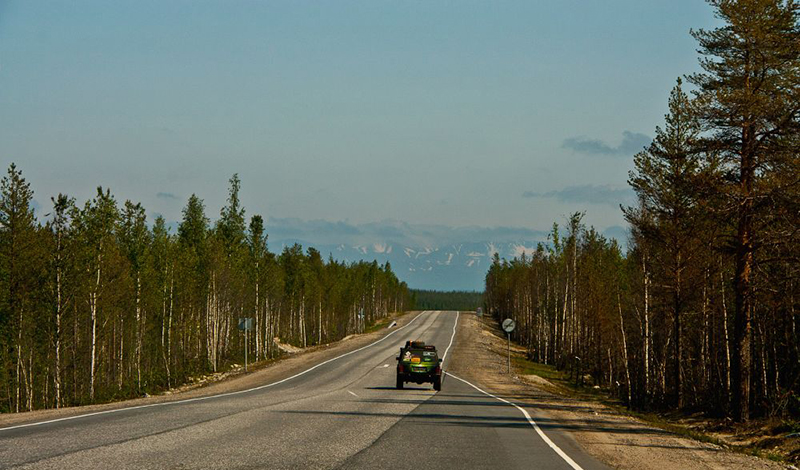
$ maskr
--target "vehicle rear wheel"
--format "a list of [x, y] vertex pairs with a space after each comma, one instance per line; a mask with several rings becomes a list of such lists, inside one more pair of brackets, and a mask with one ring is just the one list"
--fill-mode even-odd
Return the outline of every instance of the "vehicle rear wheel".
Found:
[[396, 388], [399, 389], [403, 389], [404, 383], [402, 377], [398, 375], [396, 381]]
[[438, 378], [434, 379], [433, 387], [435, 391], [441, 391], [441, 378]]

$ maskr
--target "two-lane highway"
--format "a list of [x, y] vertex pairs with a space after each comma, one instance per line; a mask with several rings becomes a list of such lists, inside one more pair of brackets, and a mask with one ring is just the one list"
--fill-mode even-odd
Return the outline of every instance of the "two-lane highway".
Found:
[[424, 312], [404, 327], [377, 342], [325, 362], [282, 381], [240, 392], [74, 417], [58, 421], [0, 428], [0, 468], [116, 469], [171, 468], [261, 468], [270, 469], [337, 468], [541, 468], [545, 469], [602, 468], [564, 436], [540, 433], [521, 410], [503, 402], [452, 376], [445, 379], [442, 392], [436, 393], [428, 383], [422, 386], [408, 384], [405, 390], [395, 390], [395, 357], [404, 341], [415, 338], [436, 346], [445, 357], [445, 370], [451, 359], [458, 316], [457, 312]]

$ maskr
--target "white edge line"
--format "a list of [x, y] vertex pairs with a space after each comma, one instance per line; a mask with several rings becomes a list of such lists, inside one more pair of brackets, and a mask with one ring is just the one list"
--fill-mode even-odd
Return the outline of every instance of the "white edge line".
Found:
[[446, 372], [446, 374], [468, 385], [482, 393], [514, 407], [521, 411], [529, 423], [536, 431], [541, 438], [568, 464], [575, 470], [583, 470], [581, 466], [574, 461], [543, 432], [525, 409], [512, 402], [492, 394], [481, 389], [475, 385], [461, 378], [456, 376], [449, 372]]
[[301, 376], [331, 362], [363, 350], [375, 345], [385, 340], [391, 336], [409, 326], [421, 316], [429, 311], [423, 311], [412, 319], [409, 323], [391, 332], [375, 342], [325, 361], [310, 368], [291, 376], [278, 381], [244, 390], [188, 399], [149, 404], [101, 411], [73, 416], [0, 428], [0, 432], [16, 429], [31, 427], [100, 415], [147, 408], [181, 404], [247, 393], [275, 386]]

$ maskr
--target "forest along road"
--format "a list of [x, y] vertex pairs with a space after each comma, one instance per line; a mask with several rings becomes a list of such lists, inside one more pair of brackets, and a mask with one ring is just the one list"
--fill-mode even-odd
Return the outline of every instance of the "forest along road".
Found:
[[406, 384], [404, 391], [395, 389], [395, 357], [406, 340], [413, 339], [436, 345], [446, 369], [453, 353], [457, 312], [423, 312], [406, 326], [372, 344], [321, 364], [306, 372], [274, 384], [245, 391], [140, 408], [73, 417], [59, 421], [35, 423], [0, 428], [0, 468], [70, 469], [253, 468], [284, 469], [313, 468], [459, 468], [593, 469], [606, 468], [582, 452], [573, 440], [556, 432], [541, 433], [521, 410], [487, 395], [455, 377], [448, 376], [438, 394], [429, 385]]

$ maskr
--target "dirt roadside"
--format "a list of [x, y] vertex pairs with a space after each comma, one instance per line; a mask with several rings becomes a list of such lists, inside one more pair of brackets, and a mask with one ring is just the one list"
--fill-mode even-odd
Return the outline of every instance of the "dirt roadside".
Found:
[[547, 381], [530, 377], [523, 378], [507, 375], [506, 343], [500, 331], [490, 318], [481, 319], [471, 313], [462, 313], [456, 338], [452, 373], [486, 387], [491, 392], [518, 402], [523, 402], [538, 415], [564, 424], [561, 430], [569, 434], [588, 453], [613, 468], [624, 469], [683, 470], [714, 469], [776, 469], [795, 468], [764, 459], [728, 451], [719, 446], [676, 435], [648, 425], [601, 404], [557, 395], [545, 389]]
[[0, 427], [4, 427], [31, 422], [50, 420], [96, 412], [207, 396], [247, 389], [284, 379], [338, 355], [346, 353], [371, 343], [407, 324], [421, 312], [409, 312], [402, 314], [391, 315], [388, 324], [396, 320], [397, 326], [390, 329], [385, 327], [370, 333], [349, 336], [337, 342], [308, 348], [299, 353], [287, 356], [271, 362], [267, 361], [253, 364], [249, 372], [237, 371], [220, 374], [213, 380], [197, 384], [189, 384], [152, 396], [110, 403], [55, 409], [0, 415]]

